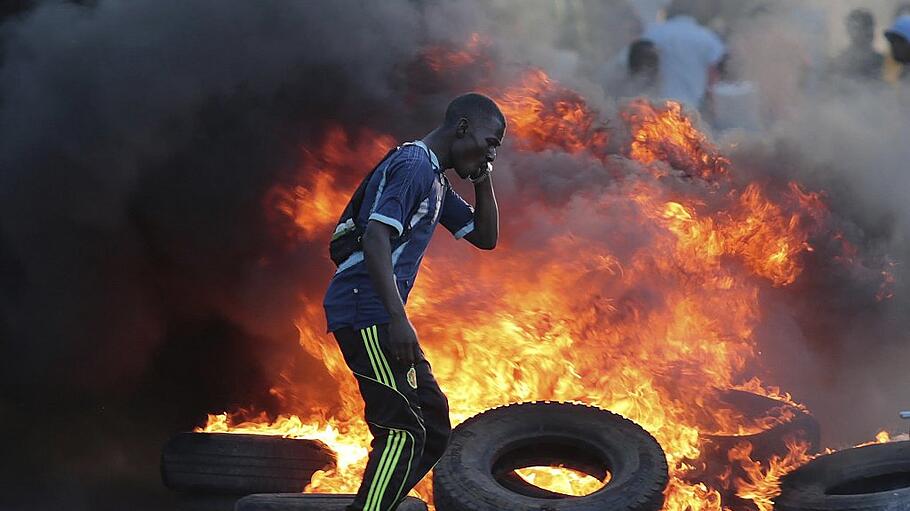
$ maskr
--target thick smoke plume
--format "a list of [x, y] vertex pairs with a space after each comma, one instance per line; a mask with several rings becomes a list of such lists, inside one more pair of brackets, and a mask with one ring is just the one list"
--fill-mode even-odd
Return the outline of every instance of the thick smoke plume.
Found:
[[[527, 65], [541, 67], [607, 113], [613, 110], [598, 82], [601, 66], [633, 38], [640, 25], [621, 1], [590, 9], [599, 17], [573, 19], [574, 32], [553, 26], [549, 2], [452, 3], [427, 1], [335, 2], [137, 0], [100, 2], [43, 2], [12, 8], [0, 27], [0, 268], [0, 415], [8, 444], [0, 478], [22, 491], [0, 494], [3, 509], [118, 509], [142, 499], [151, 510], [169, 498], [157, 483], [157, 450], [171, 433], [197, 425], [205, 412], [251, 406], [278, 412], [270, 387], [280, 378], [314, 381], [313, 392], [328, 378], [320, 364], [299, 349], [293, 321], [304, 304], [320, 300], [331, 271], [322, 238], [291, 246], [275, 232], [262, 199], [276, 183], [294, 184], [308, 164], [306, 148], [319, 145], [332, 125], [409, 140], [423, 135], [438, 119], [447, 99], [458, 92], [505, 81]], [[896, 428], [895, 411], [906, 404], [907, 285], [899, 275], [908, 255], [907, 146], [903, 143], [910, 119], [876, 91], [850, 95], [828, 90], [802, 100], [766, 139], [742, 135], [731, 155], [742, 179], [796, 179], [829, 193], [831, 208], [873, 275], [833, 277], [839, 269], [823, 259], [842, 247], [819, 248], [799, 297], [763, 296], [771, 313], [760, 336], [773, 380], [815, 409], [832, 443], [865, 441], [878, 427]], [[577, 190], [611, 186], [598, 163], [555, 152], [510, 155], [506, 144], [498, 187], [504, 210], [530, 199], [568, 205]], [[417, 53], [427, 45], [463, 45], [474, 32], [491, 36], [492, 73], [467, 73], [440, 84], [422, 72]], [[877, 270], [885, 260], [896, 262], [893, 299], [876, 304]], [[517, 248], [555, 232], [531, 232], [514, 236]], [[338, 178], [344, 186], [355, 182], [374, 162]], [[293, 374], [274, 374], [290, 358]]]
[[[327, 122], [379, 128], [405, 138], [426, 127], [416, 107], [403, 101], [406, 77], [398, 66], [408, 62], [430, 29], [418, 4], [402, 1], [361, 3], [191, 2], [154, 0], [137, 2], [43, 3], [7, 19], [2, 27], [4, 54], [0, 78], [0, 304], [0, 335], [4, 347], [0, 370], [0, 414], [9, 433], [2, 477], [14, 487], [28, 481], [8, 505], [35, 508], [103, 509], [119, 499], [98, 482], [114, 478], [125, 493], [157, 490], [157, 451], [171, 431], [190, 429], [206, 411], [274, 402], [268, 392], [274, 359], [300, 357], [293, 320], [302, 289], [323, 287], [329, 272], [309, 262], [324, 250], [322, 242], [292, 253], [270, 236], [262, 205], [263, 192], [302, 164], [301, 146], [319, 140]], [[319, 378], [319, 362], [300, 360], [300, 378]]]

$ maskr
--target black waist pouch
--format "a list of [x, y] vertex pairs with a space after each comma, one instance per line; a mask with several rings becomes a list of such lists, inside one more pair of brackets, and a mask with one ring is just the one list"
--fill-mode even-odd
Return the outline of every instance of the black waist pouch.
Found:
[[396, 147], [388, 152], [372, 170], [366, 176], [355, 191], [344, 210], [337, 224], [329, 245], [330, 256], [336, 267], [340, 265], [356, 252], [362, 250], [362, 243], [363, 229], [357, 225], [356, 219], [359, 216], [365, 193], [366, 188], [372, 176], [392, 154], [396, 152], [400, 147]]

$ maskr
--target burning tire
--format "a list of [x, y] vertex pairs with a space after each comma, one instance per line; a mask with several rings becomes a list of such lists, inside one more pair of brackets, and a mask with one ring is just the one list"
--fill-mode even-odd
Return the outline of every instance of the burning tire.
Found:
[[745, 441], [752, 444], [754, 459], [770, 459], [773, 455], [782, 456], [788, 453], [787, 441], [791, 439], [802, 440], [810, 445], [810, 452], [817, 452], [820, 442], [820, 428], [816, 419], [805, 410], [795, 405], [769, 397], [742, 390], [728, 390], [721, 393], [720, 400], [753, 423], [765, 423], [766, 427], [760, 431], [742, 434], [732, 433], [702, 434], [707, 451], [720, 451], [724, 459], [727, 452], [738, 444]]
[[335, 460], [334, 454], [321, 442], [261, 435], [214, 433], [183, 433], [175, 436], [166, 444], [162, 452], [161, 465], [162, 480], [169, 489], [182, 492], [245, 495], [253, 493], [276, 492], [301, 492], [310, 480], [314, 472], [334, 466]]
[[735, 509], [752, 510], [757, 509], [752, 501], [739, 497], [734, 482], [739, 478], [747, 479], [747, 475], [742, 466], [731, 462], [729, 453], [747, 443], [750, 450], [750, 459], [767, 463], [773, 456], [784, 457], [789, 451], [788, 442], [798, 441], [808, 444], [808, 452], [817, 452], [820, 442], [820, 428], [816, 419], [806, 411], [793, 404], [751, 392], [739, 390], [725, 390], [717, 396], [717, 402], [705, 406], [721, 416], [726, 409], [730, 416], [740, 418], [735, 422], [739, 426], [747, 425], [752, 426], [746, 431], [701, 434], [700, 458], [692, 463], [695, 468], [686, 475], [686, 480], [692, 483], [704, 482], [719, 491], [724, 504]]
[[[529, 509], [584, 511], [607, 509], [614, 511], [657, 511], [664, 503], [664, 490], [668, 482], [668, 468], [664, 452], [654, 438], [642, 428], [629, 420], [605, 410], [578, 404], [537, 402], [511, 405], [481, 413], [455, 428], [448, 451], [434, 470], [434, 501], [438, 511], [525, 511]], [[605, 486], [587, 496], [573, 497], [541, 489], [510, 476], [518, 468], [556, 465], [586, 473], [604, 480], [608, 474], [611, 478]]]
[[910, 442], [905, 441], [850, 449], [818, 458], [786, 476], [782, 483], [780, 496], [776, 500], [775, 511], [813, 510], [817, 511], [910, 511]]
[[[347, 505], [352, 504], [355, 495], [346, 495], [338, 494], [332, 495], [291, 493], [293, 494], [260, 494], [247, 496], [239, 500], [235, 507], [235, 511], [344, 511]], [[427, 511], [427, 505], [422, 501], [413, 497], [406, 497], [396, 509], [398, 511]]]

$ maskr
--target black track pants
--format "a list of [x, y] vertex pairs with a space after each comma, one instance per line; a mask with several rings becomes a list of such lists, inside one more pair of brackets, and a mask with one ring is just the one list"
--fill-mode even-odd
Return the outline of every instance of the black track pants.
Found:
[[347, 364], [357, 378], [365, 406], [365, 417], [372, 434], [373, 439], [364, 477], [353, 504], [348, 509], [352, 511], [393, 511], [412, 488], [429, 472], [445, 451], [451, 430], [447, 400], [433, 377], [430, 365], [421, 352], [413, 368], [400, 364], [391, 351], [388, 324], [380, 324], [360, 330], [345, 328], [337, 330], [334, 334]]

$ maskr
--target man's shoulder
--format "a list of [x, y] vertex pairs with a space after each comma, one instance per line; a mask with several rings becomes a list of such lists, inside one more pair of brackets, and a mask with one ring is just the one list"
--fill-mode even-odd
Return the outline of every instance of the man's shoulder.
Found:
[[409, 144], [403, 144], [397, 152], [395, 157], [406, 163], [416, 166], [427, 167], [432, 168], [431, 162], [429, 156], [425, 150], [416, 144], [407, 143]]
[[412, 189], [412, 193], [418, 195], [424, 195], [432, 184], [435, 174], [431, 161], [424, 150], [415, 144], [401, 145], [398, 150], [393, 154], [375, 178], [378, 183], [377, 192], [390, 189], [402, 191], [406, 189]]
[[398, 173], [409, 176], [412, 179], [430, 180], [434, 174], [433, 166], [429, 156], [425, 150], [419, 146], [414, 144], [408, 144], [401, 147], [392, 158], [391, 165], [400, 169]]

